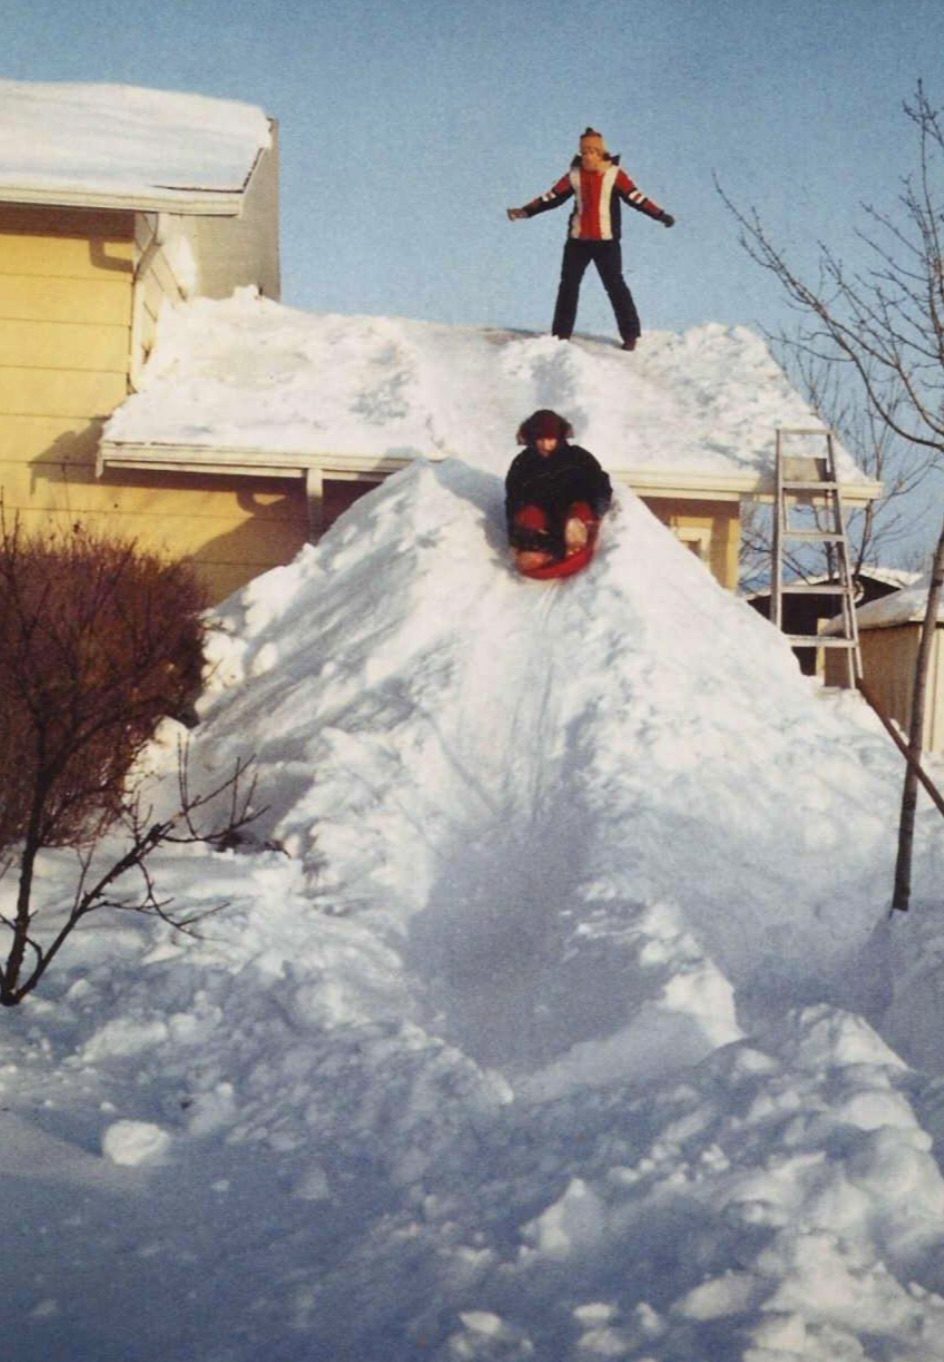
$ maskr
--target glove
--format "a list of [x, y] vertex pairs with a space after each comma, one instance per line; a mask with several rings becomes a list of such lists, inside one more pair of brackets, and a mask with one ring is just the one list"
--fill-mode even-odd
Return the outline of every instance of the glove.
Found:
[[510, 208], [506, 210], [508, 218], [513, 221], [523, 219], [528, 216], [523, 208]]
[[671, 215], [665, 212], [663, 212], [660, 220], [665, 227], [670, 228], [675, 225], [675, 218]]

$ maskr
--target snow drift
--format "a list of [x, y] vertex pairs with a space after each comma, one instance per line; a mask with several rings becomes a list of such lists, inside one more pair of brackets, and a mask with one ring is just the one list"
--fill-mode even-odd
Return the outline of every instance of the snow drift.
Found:
[[[824, 696], [798, 669], [781, 636], [718, 585], [629, 492], [621, 492], [591, 569], [566, 583], [527, 583], [511, 571], [503, 543], [499, 474], [453, 459], [415, 465], [360, 501], [316, 548], [254, 582], [220, 609], [194, 752], [197, 769], [216, 774], [250, 751], [258, 756], [260, 816], [251, 842], [225, 853], [164, 856], [161, 885], [194, 906], [226, 897], [232, 906], [196, 941], [119, 918], [83, 935], [49, 993], [4, 1020], [0, 1171], [14, 1252], [7, 1321], [16, 1320], [20, 1362], [193, 1362], [530, 1358], [576, 1362], [603, 1357], [655, 1362], [944, 1358], [944, 1188], [933, 1139], [943, 1125], [940, 1080], [910, 1065], [896, 1046], [927, 1063], [940, 1010], [937, 936], [927, 904], [942, 851], [935, 827], [923, 828], [911, 949], [886, 917], [899, 777], [895, 750], [855, 696]], [[157, 800], [176, 736], [169, 730], [152, 751]], [[52, 887], [67, 865], [58, 854], [45, 870]]]

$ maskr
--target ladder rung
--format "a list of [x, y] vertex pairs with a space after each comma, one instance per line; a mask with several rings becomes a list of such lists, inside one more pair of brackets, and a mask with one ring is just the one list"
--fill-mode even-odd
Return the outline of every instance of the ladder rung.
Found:
[[787, 639], [792, 647], [856, 648], [858, 644], [856, 639], [835, 635], [786, 635]]
[[[841, 604], [841, 612], [833, 627], [842, 629], [842, 633], [784, 634], [792, 649], [816, 652], [821, 649], [838, 650], [847, 654], [850, 686], [861, 672], [860, 644], [857, 635], [855, 608], [855, 584], [850, 567], [848, 541], [843, 518], [842, 491], [836, 471], [833, 441], [830, 431], [783, 429], [776, 432], [776, 494], [774, 500], [773, 576], [772, 606], [777, 600], [776, 616], [781, 617], [778, 597], [809, 595], [834, 598], [828, 608], [834, 615]], [[809, 582], [795, 578], [788, 584], [782, 583], [784, 544], [789, 540], [800, 543], [834, 546], [835, 560], [827, 571], [836, 571], [838, 579]], [[784, 445], [787, 435], [800, 434], [818, 437], [824, 444], [822, 455], [788, 454]], [[790, 524], [790, 510], [804, 506], [818, 510], [818, 516], [797, 517], [802, 523], [794, 528]]]
[[846, 540], [843, 531], [804, 530], [783, 526], [781, 531], [782, 536], [811, 541], [823, 541], [840, 542]]
[[847, 588], [840, 583], [826, 584], [794, 584], [782, 585], [780, 589], [781, 594], [801, 594], [822, 595], [843, 596], [847, 594]]
[[839, 491], [839, 483], [832, 481], [801, 481], [789, 480], [782, 483], [783, 492], [826, 493], [833, 493]]

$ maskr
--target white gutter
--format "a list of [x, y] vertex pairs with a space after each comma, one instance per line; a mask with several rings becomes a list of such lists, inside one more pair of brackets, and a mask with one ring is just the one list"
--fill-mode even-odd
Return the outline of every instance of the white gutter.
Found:
[[242, 212], [243, 187], [233, 190], [181, 189], [156, 186], [128, 190], [5, 184], [0, 183], [0, 203], [83, 208], [89, 209], [173, 213], [188, 216], [238, 217]]
[[309, 470], [325, 470], [342, 477], [363, 474], [387, 475], [409, 466], [415, 461], [412, 457], [303, 451], [276, 451], [258, 448], [198, 447], [175, 445], [101, 441], [96, 460], [96, 475], [100, 477], [108, 469], [139, 469], [143, 467], [161, 471], [212, 473], [221, 475], [287, 478], [304, 476]]
[[[686, 495], [707, 500], [735, 500], [745, 497], [764, 501], [771, 500], [776, 493], [773, 473], [726, 475], [648, 467], [625, 471], [611, 468], [610, 472], [618, 481], [627, 483], [640, 495], [668, 497], [679, 495], [682, 489]], [[856, 506], [866, 505], [882, 496], [884, 491], [883, 483], [862, 479], [841, 481], [841, 493], [844, 504]]]
[[[96, 473], [99, 477], [108, 469], [131, 469], [150, 468], [156, 471], [198, 472], [222, 475], [284, 478], [301, 477], [313, 470], [343, 478], [360, 474], [385, 476], [415, 463], [415, 457], [317, 451], [282, 451], [260, 448], [184, 445], [103, 440], [98, 449]], [[610, 466], [609, 471], [615, 480], [642, 496], [739, 502], [743, 498], [767, 499], [774, 494], [773, 474], [722, 475], [661, 468], [621, 469]], [[870, 481], [843, 482], [842, 497], [847, 505], [865, 505], [883, 494], [882, 484]], [[440, 454], [423, 455], [435, 462], [447, 456]]]

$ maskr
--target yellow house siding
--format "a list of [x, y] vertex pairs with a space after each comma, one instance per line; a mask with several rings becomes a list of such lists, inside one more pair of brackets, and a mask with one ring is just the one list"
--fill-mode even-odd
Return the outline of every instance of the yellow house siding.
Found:
[[128, 314], [127, 288], [118, 279], [118, 287], [102, 288], [95, 278], [48, 277], [25, 274], [19, 276], [6, 273], [3, 266], [9, 262], [2, 260], [0, 265], [0, 313], [4, 320], [77, 323], [90, 328], [102, 325], [127, 326]]
[[24, 368], [12, 367], [0, 368], [0, 411], [9, 415], [73, 418], [84, 416], [90, 419], [107, 416], [127, 395], [125, 373], [89, 372], [80, 369], [60, 370], [53, 368]]
[[8, 206], [0, 207], [0, 484], [8, 514], [48, 508], [47, 466], [77, 465], [92, 471], [100, 422], [126, 397], [133, 254], [130, 215]]
[[56, 321], [27, 321], [4, 318], [0, 331], [0, 369], [54, 370], [67, 373], [73, 370], [118, 374], [124, 378], [127, 363], [129, 334], [127, 324], [111, 325], [100, 323], [94, 325]]
[[3, 470], [2, 479], [4, 486], [8, 486], [19, 477], [23, 479], [23, 485], [28, 486], [42, 463], [49, 461], [56, 464], [80, 462], [89, 467], [93, 466], [97, 449], [99, 425], [92, 425], [82, 416], [71, 418], [8, 414], [0, 414], [0, 466]]
[[739, 576], [740, 512], [738, 502], [693, 500], [678, 498], [648, 497], [643, 499], [655, 515], [665, 524], [704, 561], [720, 584], [730, 590], [736, 590]]
[[131, 214], [113, 211], [24, 206], [0, 204], [0, 233], [4, 238], [0, 255], [0, 274], [95, 279], [99, 281], [104, 273], [129, 278], [133, 269], [133, 223]]
[[133, 214], [7, 205], [0, 207], [0, 477], [6, 512], [48, 525], [74, 510], [61, 492], [66, 475], [77, 477], [79, 484], [93, 479], [97, 441], [103, 420], [127, 395], [134, 254]]
[[[74, 430], [77, 419], [105, 417], [126, 395], [133, 268], [132, 222], [129, 215], [8, 206], [0, 209], [0, 418], [37, 417], [52, 421], [50, 446], [57, 440], [56, 421], [62, 421], [62, 430]], [[42, 457], [42, 451], [15, 448], [3, 454], [9, 460]]]
[[[170, 250], [146, 251], [157, 221], [153, 215], [0, 205], [0, 484], [7, 513], [20, 516], [27, 529], [47, 529], [76, 521], [133, 537], [147, 547], [192, 559], [216, 601], [267, 568], [289, 561], [308, 538], [308, 507], [303, 485], [282, 480], [112, 473], [100, 480], [95, 475], [98, 441], [104, 420], [125, 399], [130, 383], [133, 343], [139, 364], [152, 344], [158, 314], [165, 300], [178, 301], [182, 291], [171, 264], [175, 224], [168, 223]], [[143, 260], [145, 272], [136, 287], [135, 268]]]
[[290, 561], [308, 538], [308, 508], [302, 485], [282, 479], [246, 479], [126, 472], [97, 480], [87, 468], [58, 467], [51, 462], [44, 468], [42, 503], [20, 512], [25, 527], [38, 530], [55, 523], [70, 524], [78, 520], [93, 529], [118, 531], [156, 552], [192, 560], [215, 602], [268, 568]]

